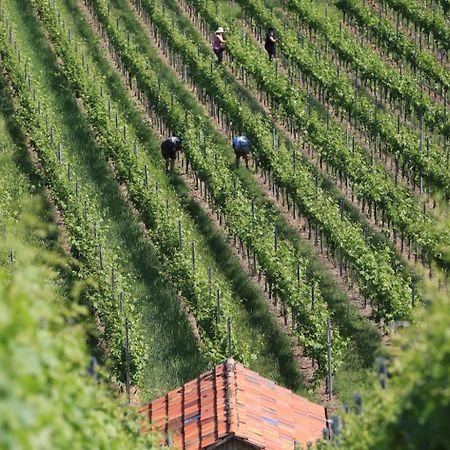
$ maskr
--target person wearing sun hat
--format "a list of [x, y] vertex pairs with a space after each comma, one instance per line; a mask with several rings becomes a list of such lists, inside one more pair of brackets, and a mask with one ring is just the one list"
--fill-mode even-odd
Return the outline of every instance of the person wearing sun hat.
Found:
[[225, 30], [221, 27], [220, 27], [216, 30], [215, 35], [213, 41], [213, 50], [217, 57], [217, 60], [218, 64], [221, 64], [223, 60], [223, 56], [225, 41], [223, 37], [224, 31]]

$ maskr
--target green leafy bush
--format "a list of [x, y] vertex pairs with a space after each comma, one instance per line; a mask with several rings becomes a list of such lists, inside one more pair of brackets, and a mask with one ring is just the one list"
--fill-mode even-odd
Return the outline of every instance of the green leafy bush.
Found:
[[58, 293], [57, 286], [60, 281], [52, 265], [61, 263], [60, 258], [24, 244], [14, 243], [18, 257], [15, 262], [0, 267], [0, 449], [129, 449], [152, 448], [151, 438], [140, 436], [138, 425], [133, 419], [127, 407], [123, 412], [102, 383], [87, 375], [88, 357], [84, 342], [87, 337], [81, 320], [87, 311], [75, 301], [69, 301]]
[[419, 313], [420, 326], [406, 329], [395, 345], [393, 361], [388, 366], [387, 389], [383, 389], [377, 384], [370, 398], [364, 399], [362, 415], [351, 413], [341, 417], [343, 425], [342, 432], [331, 441], [319, 444], [319, 448], [337, 447], [350, 450], [391, 449], [449, 449], [448, 428], [450, 413], [450, 390], [448, 382], [450, 378], [450, 317], [448, 313], [450, 305], [450, 297], [432, 287], [428, 293], [429, 305]]

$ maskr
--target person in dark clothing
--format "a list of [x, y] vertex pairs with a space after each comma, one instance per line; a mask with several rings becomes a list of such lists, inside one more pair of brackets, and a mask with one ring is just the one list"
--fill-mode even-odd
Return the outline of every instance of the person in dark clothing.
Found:
[[167, 172], [169, 169], [169, 163], [170, 165], [170, 170], [174, 170], [174, 166], [178, 151], [182, 150], [181, 138], [174, 136], [164, 140], [161, 144], [161, 152], [164, 159], [165, 159], [166, 165], [165, 167]]
[[233, 149], [235, 153], [236, 157], [236, 167], [239, 167], [239, 161], [242, 156], [245, 161], [246, 167], [248, 170], [249, 166], [250, 143], [250, 140], [245, 136], [236, 136], [233, 140]]
[[274, 27], [270, 27], [266, 35], [265, 42], [265, 48], [268, 54], [270, 62], [272, 60], [275, 55], [276, 44], [277, 40], [275, 36], [276, 31]]

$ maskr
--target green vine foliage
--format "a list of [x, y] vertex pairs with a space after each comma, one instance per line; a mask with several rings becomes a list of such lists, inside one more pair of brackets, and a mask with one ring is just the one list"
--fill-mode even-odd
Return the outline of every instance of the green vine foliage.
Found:
[[[436, 11], [421, 4], [414, 0], [382, 0], [384, 4], [401, 14], [406, 19], [427, 34], [432, 34], [434, 39], [441, 45], [444, 50], [449, 51], [450, 49], [450, 28], [445, 18]], [[444, 0], [441, 3], [446, 4], [448, 9], [448, 3]]]
[[360, 45], [354, 37], [346, 30], [341, 28], [338, 21], [326, 16], [315, 8], [311, 6], [311, 2], [304, 0], [288, 0], [287, 4], [290, 11], [311, 30], [315, 31], [320, 34], [343, 62], [350, 65], [356, 72], [358, 77], [382, 87], [391, 100], [402, 101], [408, 109], [413, 109], [417, 115], [422, 117], [425, 123], [432, 129], [438, 130], [447, 138], [450, 134], [450, 128], [445, 108], [435, 104], [417, 87], [418, 80], [410, 75], [405, 73], [401, 75], [393, 68], [388, 65], [369, 47]]
[[[69, 243], [72, 253], [78, 255], [82, 264], [74, 269], [74, 276], [82, 280], [95, 280], [86, 292], [86, 301], [98, 316], [105, 330], [105, 338], [108, 343], [108, 353], [111, 359], [113, 374], [121, 381], [125, 381], [125, 363], [123, 355], [124, 329], [124, 320], [118, 302], [111, 297], [111, 268], [114, 267], [115, 256], [113, 252], [103, 251], [103, 263], [99, 262], [99, 246], [107, 250], [107, 230], [97, 225], [95, 239], [91, 238], [94, 224], [101, 224], [101, 217], [89, 204], [89, 194], [80, 186], [76, 192], [72, 182], [68, 179], [66, 166], [58, 161], [56, 147], [51, 141], [43, 117], [42, 105], [45, 105], [45, 99], [39, 97], [39, 93], [30, 91], [27, 77], [22, 68], [27, 65], [26, 61], [19, 62], [19, 50], [15, 41], [13, 29], [7, 23], [8, 19], [2, 11], [1, 17], [3, 26], [0, 30], [0, 53], [2, 65], [6, 71], [12, 92], [17, 101], [18, 108], [14, 115], [14, 119], [24, 132], [28, 135], [30, 143], [36, 152], [36, 162], [40, 168], [42, 177], [49, 188], [56, 206], [64, 216], [64, 223], [69, 235]], [[130, 328], [130, 348], [133, 383], [138, 385], [141, 381], [145, 362], [145, 344], [142, 333], [140, 313], [130, 301], [125, 308], [125, 313], [128, 317]], [[116, 289], [126, 291], [133, 281], [128, 275], [116, 273]], [[57, 127], [53, 127], [53, 141], [61, 141]], [[12, 42], [17, 47], [12, 51]]]
[[[46, 26], [57, 53], [63, 62], [66, 76], [73, 89], [83, 101], [85, 114], [89, 123], [96, 135], [99, 147], [106, 157], [113, 159], [118, 180], [126, 184], [129, 197], [139, 209], [146, 223], [149, 235], [159, 250], [162, 264], [176, 286], [188, 300], [190, 309], [197, 319], [202, 340], [201, 349], [212, 362], [222, 361], [227, 356], [227, 329], [225, 320], [217, 321], [215, 311], [215, 292], [209, 293], [207, 265], [197, 245], [196, 260], [196, 271], [192, 266], [191, 242], [195, 244], [191, 228], [192, 223], [182, 220], [181, 239], [183, 245], [179, 248], [177, 221], [184, 216], [179, 202], [172, 201], [168, 209], [166, 205], [165, 186], [161, 185], [156, 193], [146, 185], [146, 177], [138, 162], [138, 157], [133, 151], [132, 139], [123, 140], [121, 129], [108, 117], [105, 100], [100, 94], [102, 81], [93, 82], [84, 69], [81, 55], [82, 43], [79, 44], [80, 51], [75, 52], [67, 34], [63, 31], [58, 23], [56, 9], [47, 2], [39, 0], [35, 2], [39, 14]], [[219, 285], [222, 296], [221, 313], [224, 318], [233, 315], [233, 300], [227, 286]], [[250, 351], [247, 345], [239, 340], [233, 330], [234, 357], [243, 362], [248, 362]], [[150, 176], [152, 168], [148, 167]]]
[[391, 21], [378, 15], [360, 0], [335, 0], [335, 4], [347, 17], [351, 17], [361, 29], [365, 30], [377, 40], [377, 44], [383, 47], [398, 60], [406, 60], [412, 67], [416, 67], [426, 75], [431, 80], [436, 84], [435, 88], [441, 87], [446, 92], [450, 87], [450, 75], [440, 63], [434, 58], [432, 54], [423, 49], [419, 49], [416, 44], [407, 37], [403, 31], [398, 31]]
[[[210, 91], [218, 93], [215, 99], [230, 116], [239, 129], [244, 129], [255, 144], [253, 153], [264, 168], [270, 171], [279, 185], [287, 188], [299, 205], [302, 211], [314, 224], [318, 224], [327, 236], [354, 264], [360, 276], [360, 285], [366, 295], [374, 300], [379, 308], [377, 317], [407, 317], [409, 306], [408, 282], [404, 282], [393, 267], [391, 252], [387, 248], [377, 249], [367, 245], [359, 226], [346, 219], [341, 220], [338, 202], [320, 187], [316, 187], [313, 174], [308, 167], [301, 162], [301, 157], [293, 158], [292, 150], [280, 143], [277, 149], [273, 147], [271, 124], [261, 115], [255, 114], [244, 107], [227, 87], [220, 72], [211, 73], [209, 61], [198, 58], [196, 46], [191, 44], [180, 32], [175, 29], [157, 6], [148, 0], [143, 3], [151, 15], [153, 21], [167, 37], [177, 41], [174, 47], [179, 47], [179, 52], [185, 62], [190, 67], [192, 76], [197, 78], [199, 84], [212, 87]], [[215, 10], [213, 2], [195, 2], [203, 17], [210, 17]], [[231, 33], [227, 42], [233, 52], [238, 48], [238, 37]], [[252, 54], [247, 53], [247, 61], [254, 61], [254, 67], [258, 66], [258, 59]], [[268, 68], [267, 75], [272, 73]], [[202, 79], [209, 80], [202, 83]]]
[[368, 97], [355, 93], [354, 84], [323, 56], [319, 57], [313, 49], [299, 41], [296, 32], [290, 28], [284, 29], [283, 22], [271, 14], [260, 0], [242, 0], [240, 3], [246, 14], [255, 19], [257, 24], [265, 28], [273, 25], [277, 28], [280, 38], [279, 46], [285, 57], [299, 69], [305, 78], [315, 86], [317, 91], [320, 88], [325, 96], [333, 105], [336, 110], [347, 113], [350, 120], [354, 121], [374, 138], [382, 139], [386, 145], [385, 150], [396, 158], [402, 167], [411, 172], [417, 181], [421, 175], [430, 187], [450, 197], [450, 176], [446, 166], [442, 162], [444, 156], [442, 150], [437, 146], [430, 144], [428, 151], [423, 151], [418, 144], [419, 135], [416, 131], [403, 126], [398, 131], [397, 117], [385, 111], [379, 110]]
[[[230, 24], [227, 30], [227, 48], [236, 63], [247, 71], [278, 106], [277, 113], [305, 137], [306, 141], [312, 143], [322, 159], [333, 166], [342, 176], [346, 176], [355, 189], [357, 197], [368, 204], [380, 209], [396, 230], [401, 232], [404, 237], [409, 239], [427, 253], [442, 267], [440, 247], [449, 239], [450, 230], [441, 229], [430, 215], [424, 214], [422, 206], [406, 189], [400, 186], [381, 164], [377, 164], [369, 154], [356, 143], [351, 144], [340, 126], [320, 116], [316, 111], [308, 112], [308, 97], [292, 84], [292, 80], [279, 74], [273, 64], [260, 57], [256, 45], [248, 41], [242, 42], [240, 30]], [[197, 9], [212, 28], [225, 21], [225, 17], [217, 8], [215, 12], [207, 3], [193, 0]]]
[[[257, 257], [258, 265], [264, 272], [272, 287], [272, 292], [284, 302], [289, 312], [295, 315], [298, 325], [295, 331], [308, 356], [312, 357], [320, 364], [316, 376], [323, 377], [326, 371], [326, 320], [329, 315], [327, 308], [321, 297], [319, 289], [314, 285], [317, 301], [313, 310], [311, 307], [312, 283], [307, 283], [305, 277], [307, 261], [297, 255], [292, 246], [283, 236], [279, 236], [277, 250], [274, 249], [274, 226], [269, 214], [262, 208], [252, 204], [252, 199], [232, 172], [223, 151], [223, 145], [219, 144], [216, 135], [208, 132], [207, 119], [188, 115], [182, 105], [172, 100], [171, 91], [158, 77], [148, 64], [144, 57], [133, 49], [128, 43], [123, 30], [117, 30], [104, 2], [94, 0], [92, 4], [98, 18], [112, 43], [140, 88], [151, 102], [154, 109], [171, 129], [182, 134], [189, 162], [201, 178], [207, 182], [208, 190], [212, 197], [212, 206], [219, 213], [224, 215], [228, 229], [238, 236]], [[336, 368], [340, 363], [340, 352], [345, 343], [337, 329], [333, 331], [336, 356]], [[296, 280], [295, 269], [298, 265], [303, 269], [300, 281]], [[189, 50], [189, 57], [198, 57], [192, 46]], [[199, 73], [203, 75], [210, 64], [202, 63], [203, 69]], [[179, 42], [180, 46], [184, 44], [184, 40]], [[199, 133], [204, 137], [199, 139]]]

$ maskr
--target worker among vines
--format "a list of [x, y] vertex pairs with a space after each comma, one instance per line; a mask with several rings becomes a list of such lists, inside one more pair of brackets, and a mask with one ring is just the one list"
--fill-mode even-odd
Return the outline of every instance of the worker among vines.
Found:
[[266, 34], [265, 43], [265, 48], [268, 54], [270, 62], [272, 60], [275, 55], [277, 38], [275, 36], [276, 30], [274, 27], [270, 27], [267, 32]]
[[165, 160], [166, 165], [165, 167], [167, 172], [169, 169], [169, 162], [170, 164], [170, 170], [174, 170], [175, 161], [177, 156], [177, 153], [182, 150], [182, 142], [181, 138], [176, 136], [172, 136], [164, 140], [161, 144], [161, 149], [162, 155]]
[[249, 166], [250, 144], [250, 140], [245, 136], [235, 136], [233, 139], [233, 149], [235, 153], [236, 157], [236, 167], [239, 167], [239, 162], [241, 157], [243, 157], [245, 161], [246, 167], [248, 170]]
[[213, 50], [217, 57], [217, 64], [221, 64], [223, 60], [223, 54], [226, 40], [225, 42], [223, 35], [224, 35], [224, 30], [221, 26], [216, 30], [215, 35], [213, 41]]

